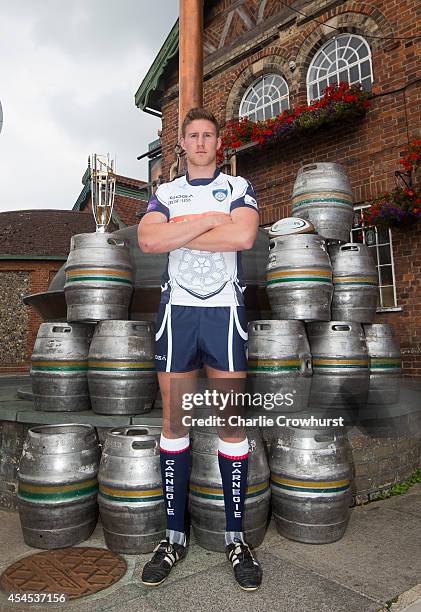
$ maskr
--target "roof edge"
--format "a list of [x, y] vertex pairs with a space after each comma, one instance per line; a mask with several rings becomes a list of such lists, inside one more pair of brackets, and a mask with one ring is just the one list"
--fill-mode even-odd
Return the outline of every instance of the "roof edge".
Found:
[[154, 103], [150, 100], [151, 95], [158, 87], [161, 79], [170, 60], [178, 53], [179, 45], [179, 21], [178, 18], [166, 39], [135, 94], [135, 104], [140, 110], [144, 111], [146, 107], [161, 112], [160, 104]]

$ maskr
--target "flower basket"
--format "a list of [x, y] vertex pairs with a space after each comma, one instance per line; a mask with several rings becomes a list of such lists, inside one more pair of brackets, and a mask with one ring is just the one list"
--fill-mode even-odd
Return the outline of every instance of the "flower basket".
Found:
[[370, 105], [368, 98], [369, 94], [363, 90], [360, 84], [350, 85], [345, 82], [327, 87], [322, 98], [306, 106], [299, 106], [287, 109], [275, 117], [264, 121], [253, 122], [247, 118], [241, 119], [227, 123], [222, 135], [222, 144], [218, 154], [218, 162], [223, 162], [225, 150], [235, 150], [249, 143], [256, 143], [262, 147], [271, 145], [278, 142], [283, 142], [301, 135], [311, 137], [316, 131], [336, 124], [353, 123], [365, 115]]

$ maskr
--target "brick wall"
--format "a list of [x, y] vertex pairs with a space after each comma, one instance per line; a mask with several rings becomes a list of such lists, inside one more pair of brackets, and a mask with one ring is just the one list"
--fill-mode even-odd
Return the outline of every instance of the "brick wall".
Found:
[[[374, 77], [372, 106], [364, 120], [354, 125], [336, 127], [307, 138], [266, 149], [252, 149], [249, 153], [238, 156], [237, 173], [247, 177], [254, 184], [261, 211], [261, 224], [267, 224], [289, 214], [292, 190], [297, 171], [302, 164], [320, 161], [338, 162], [346, 166], [356, 205], [394, 187], [394, 171], [399, 168], [399, 156], [409, 139], [421, 135], [421, 71], [419, 65], [421, 42], [386, 39], [418, 35], [416, 15], [421, 16], [421, 5], [414, 0], [372, 0], [368, 2], [340, 2], [333, 0], [316, 0], [312, 2], [288, 2], [292, 6], [325, 24], [364, 36], [371, 47]], [[278, 2], [259, 0], [231, 3], [222, 0], [212, 3], [205, 16], [204, 105], [213, 111], [222, 127], [230, 119], [237, 116], [241, 98], [248, 86], [261, 75], [268, 72], [277, 72], [285, 78], [289, 86], [291, 107], [306, 102], [306, 73], [311, 60], [318, 49], [338, 32], [293, 13]], [[421, 231], [414, 228], [393, 231], [393, 243], [399, 312], [380, 313], [376, 321], [391, 323], [401, 339], [406, 374], [421, 376], [421, 289], [420, 285]], [[162, 109], [163, 177], [168, 180], [177, 137], [178, 113], [178, 76], [175, 72], [167, 77]], [[295, 68], [291, 71], [290, 61], [295, 61]]]
[[[2, 287], [1, 300], [7, 299], [9, 304], [8, 309], [1, 303], [1, 309], [3, 321], [0, 327], [0, 342], [3, 348], [0, 364], [0, 372], [9, 372], [28, 371], [30, 366], [30, 360], [39, 326], [43, 322], [34, 309], [24, 305], [22, 301], [23, 295], [45, 292], [52, 278], [65, 261], [19, 260], [0, 260], [0, 286]], [[8, 351], [8, 337], [14, 338]]]

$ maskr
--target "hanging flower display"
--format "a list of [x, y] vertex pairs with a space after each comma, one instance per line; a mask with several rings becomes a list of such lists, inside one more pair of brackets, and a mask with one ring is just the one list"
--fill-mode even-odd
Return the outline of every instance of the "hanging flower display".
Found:
[[309, 105], [301, 105], [294, 108], [289, 108], [273, 118], [263, 121], [254, 122], [246, 118], [228, 122], [222, 134], [222, 144], [218, 154], [218, 162], [222, 163], [224, 156], [224, 151], [228, 149], [235, 150], [248, 143], [255, 143], [263, 146], [286, 140], [299, 134], [309, 134], [321, 128], [337, 123], [352, 122], [357, 118], [364, 116], [370, 105], [368, 98], [369, 94], [363, 90], [360, 84], [349, 85], [346, 81], [338, 84], [332, 85], [323, 90], [323, 96], [320, 100], [314, 101]]
[[400, 227], [411, 224], [421, 220], [421, 194], [418, 187], [411, 186], [417, 183], [417, 178], [421, 176], [421, 139], [414, 139], [408, 146], [399, 162], [407, 172], [406, 176], [410, 179], [410, 186], [402, 187], [397, 187], [389, 193], [385, 193], [372, 200], [370, 208], [365, 210], [365, 219], [367, 223], [387, 227], [391, 226]]

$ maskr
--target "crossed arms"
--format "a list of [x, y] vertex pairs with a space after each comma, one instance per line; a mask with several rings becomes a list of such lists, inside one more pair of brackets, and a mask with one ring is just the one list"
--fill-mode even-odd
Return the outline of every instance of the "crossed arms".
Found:
[[225, 252], [247, 250], [252, 248], [257, 234], [259, 219], [257, 211], [247, 207], [234, 208], [231, 214], [223, 213], [213, 213], [196, 219], [175, 223], [169, 223], [162, 212], [150, 212], [143, 217], [138, 227], [138, 240], [141, 251], [149, 253], [159, 253], [168, 252], [181, 247], [197, 250], [217, 252]]

